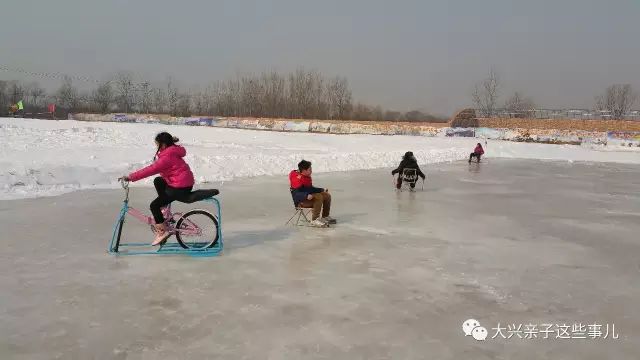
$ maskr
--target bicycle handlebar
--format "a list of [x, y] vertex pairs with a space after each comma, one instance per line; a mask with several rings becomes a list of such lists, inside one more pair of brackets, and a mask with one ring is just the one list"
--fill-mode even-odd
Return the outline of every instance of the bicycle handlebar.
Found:
[[119, 180], [123, 189], [127, 189], [129, 186], [129, 181], [125, 180], [124, 178], [120, 178]]
[[118, 179], [122, 187], [125, 191], [125, 202], [128, 202], [129, 196], [129, 181], [128, 181], [123, 178], [120, 178]]

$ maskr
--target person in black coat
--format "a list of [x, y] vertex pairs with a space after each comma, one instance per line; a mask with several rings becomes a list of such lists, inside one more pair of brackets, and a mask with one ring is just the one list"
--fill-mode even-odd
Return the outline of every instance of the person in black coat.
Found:
[[[417, 175], [421, 177], [424, 180], [426, 177], [420, 169], [418, 165], [417, 160], [411, 151], [405, 153], [402, 160], [397, 168], [392, 171], [392, 175], [399, 173], [398, 180], [397, 178], [396, 188], [400, 189], [402, 184], [402, 180], [403, 176], [402, 175], [405, 169], [416, 169]], [[410, 184], [411, 188], [415, 188], [415, 182]]]

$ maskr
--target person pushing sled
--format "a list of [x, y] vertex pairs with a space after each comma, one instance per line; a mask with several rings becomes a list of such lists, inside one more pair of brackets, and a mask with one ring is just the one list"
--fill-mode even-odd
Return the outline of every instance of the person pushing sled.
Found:
[[409, 184], [411, 190], [412, 192], [415, 188], [418, 176], [425, 180], [426, 178], [425, 174], [421, 170], [414, 155], [412, 151], [407, 151], [403, 157], [398, 167], [391, 172], [392, 175], [399, 174], [396, 183], [396, 189], [400, 190], [402, 186], [403, 181]]

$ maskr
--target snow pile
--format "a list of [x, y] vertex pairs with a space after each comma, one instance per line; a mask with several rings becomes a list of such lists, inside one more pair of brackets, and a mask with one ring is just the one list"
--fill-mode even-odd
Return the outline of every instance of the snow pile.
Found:
[[[294, 168], [299, 160], [304, 158], [313, 162], [315, 172], [361, 170], [396, 166], [405, 151], [413, 151], [421, 164], [425, 164], [465, 159], [478, 140], [474, 138], [352, 135], [345, 136], [307, 133], [281, 133], [205, 127], [171, 126], [155, 124], [107, 123], [0, 118], [0, 199], [11, 199], [52, 195], [79, 189], [117, 187], [116, 178], [151, 162], [155, 151], [154, 136], [161, 131], [168, 131], [180, 138], [188, 153], [186, 160], [190, 164], [199, 183], [262, 175], [284, 175]], [[598, 148], [490, 141], [486, 149], [488, 157], [528, 158], [556, 160], [640, 163], [640, 153], [602, 151]]]

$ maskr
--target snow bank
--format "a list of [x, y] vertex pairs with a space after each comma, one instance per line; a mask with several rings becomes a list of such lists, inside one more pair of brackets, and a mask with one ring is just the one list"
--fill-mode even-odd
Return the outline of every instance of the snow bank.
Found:
[[[171, 125], [210, 126], [225, 128], [294, 132], [308, 132], [338, 134], [401, 135], [425, 136], [468, 137], [496, 140], [508, 140], [520, 142], [533, 142], [559, 144], [587, 145], [592, 144], [613, 146], [640, 147], [640, 131], [634, 131], [640, 122], [626, 121], [594, 121], [583, 122], [547, 120], [541, 122], [536, 119], [510, 119], [511, 122], [500, 121], [496, 124], [512, 125], [506, 128], [473, 127], [469, 128], [436, 126], [417, 123], [375, 122], [359, 122], [347, 121], [333, 122], [325, 120], [304, 121], [300, 120], [209, 117], [175, 117], [167, 115], [143, 114], [130, 113], [98, 114], [77, 113], [69, 115], [69, 119], [96, 122], [106, 122], [147, 123]], [[456, 123], [462, 113], [464, 123], [476, 123], [475, 112], [462, 111], [456, 116]], [[594, 131], [603, 128], [618, 128], [623, 131]], [[529, 128], [534, 123], [540, 128]]]
[[[315, 172], [343, 171], [380, 168], [396, 166], [405, 151], [413, 150], [421, 164], [425, 164], [465, 159], [478, 140], [474, 138], [447, 137], [351, 135], [333, 135], [313, 133], [289, 133], [252, 131], [224, 128], [153, 124], [86, 122], [0, 118], [0, 200], [54, 195], [79, 189], [117, 187], [116, 178], [151, 162], [154, 152], [154, 135], [161, 131], [168, 131], [178, 136], [188, 152], [187, 159], [193, 170], [198, 183], [229, 180], [240, 177], [287, 174], [303, 158], [313, 161]], [[521, 158], [578, 161], [591, 161], [640, 163], [640, 151], [605, 151], [597, 146], [548, 145], [499, 141], [490, 141], [486, 147], [487, 157]], [[287, 186], [284, 177], [282, 186]]]

